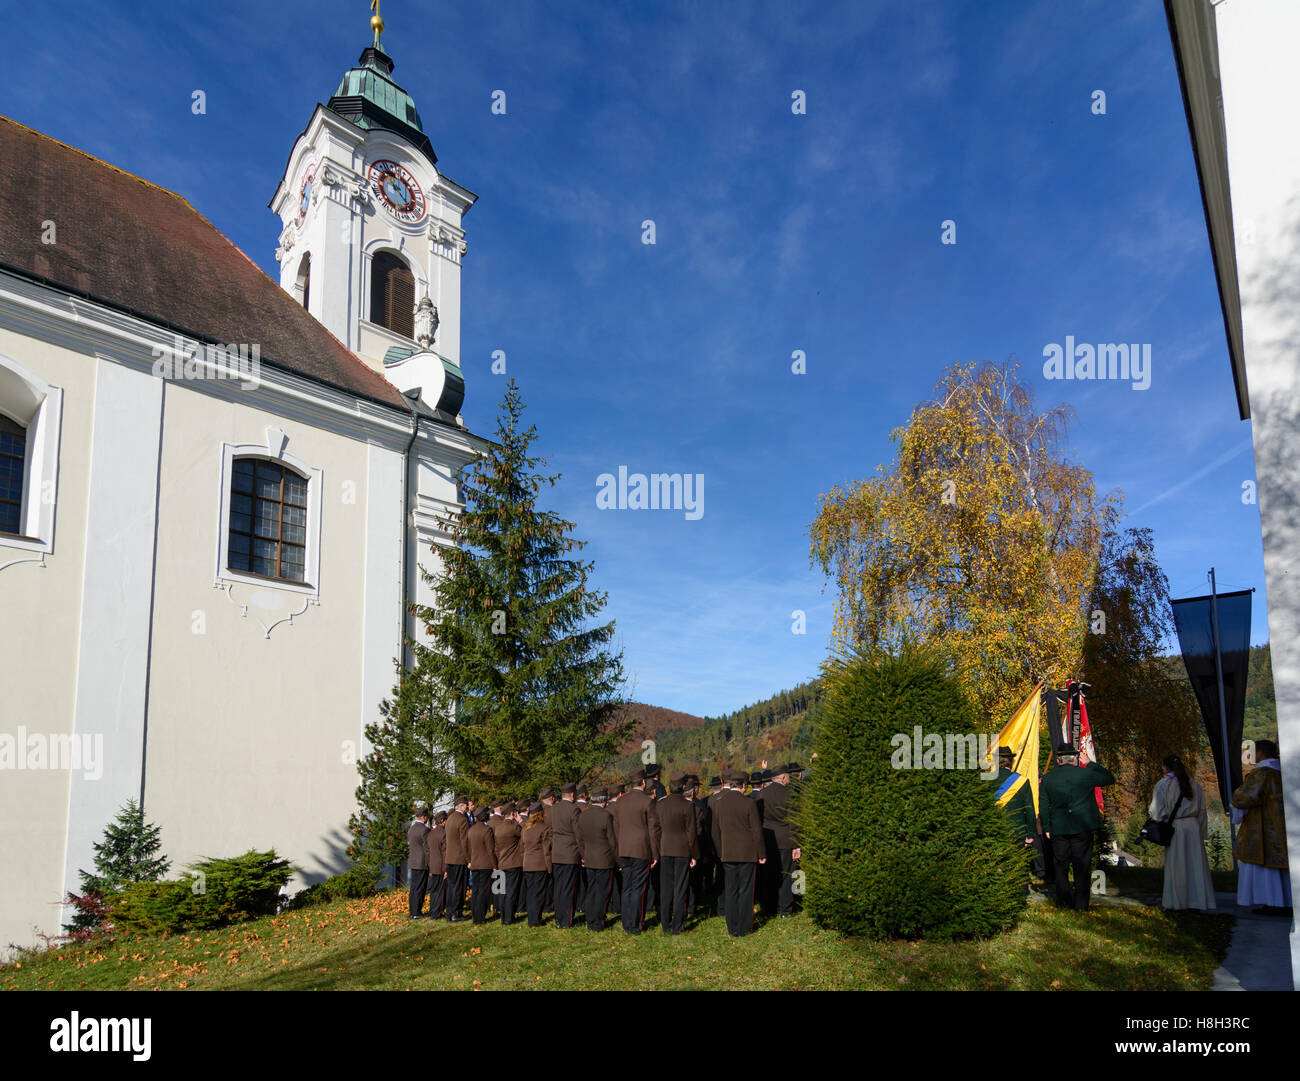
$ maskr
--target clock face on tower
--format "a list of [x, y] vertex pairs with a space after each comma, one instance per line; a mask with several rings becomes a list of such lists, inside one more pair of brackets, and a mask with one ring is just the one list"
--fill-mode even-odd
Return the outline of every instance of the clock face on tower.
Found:
[[374, 194], [392, 215], [402, 221], [413, 223], [423, 218], [425, 211], [425, 197], [414, 177], [399, 164], [389, 160], [377, 160], [371, 164], [369, 172], [369, 184]]
[[300, 190], [300, 198], [296, 222], [301, 227], [309, 208], [315, 184], [316, 164], [312, 163], [306, 171]]

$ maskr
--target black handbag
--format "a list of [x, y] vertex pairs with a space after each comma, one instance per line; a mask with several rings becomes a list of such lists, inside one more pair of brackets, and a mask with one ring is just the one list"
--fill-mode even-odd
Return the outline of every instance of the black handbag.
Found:
[[1148, 819], [1141, 829], [1140, 834], [1142, 840], [1157, 844], [1163, 847], [1167, 847], [1173, 839], [1175, 828], [1172, 823], [1184, 798], [1181, 792], [1171, 812], [1168, 820]]

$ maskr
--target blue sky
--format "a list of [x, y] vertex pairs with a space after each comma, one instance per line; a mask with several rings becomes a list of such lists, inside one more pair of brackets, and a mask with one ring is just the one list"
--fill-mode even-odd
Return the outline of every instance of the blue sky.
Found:
[[[717, 715], [814, 676], [827, 650], [834, 597], [809, 565], [807, 531], [822, 493], [891, 460], [890, 435], [951, 364], [1018, 357], [1042, 407], [1065, 401], [1076, 409], [1069, 450], [1104, 490], [1123, 489], [1128, 525], [1151, 527], [1174, 597], [1203, 594], [1213, 564], [1222, 590], [1256, 588], [1253, 641], [1268, 638], [1258, 512], [1241, 494], [1255, 474], [1249, 422], [1239, 422], [1195, 171], [1162, 5], [1153, 2], [743, 3], [496, 3], [488, 6], [384, 0], [385, 46], [416, 103], [445, 173], [481, 196], [465, 220], [469, 243], [462, 293], [466, 423], [490, 436], [504, 380], [489, 373], [493, 350], [504, 350], [551, 468], [563, 474], [551, 507], [576, 522], [617, 625], [634, 698], [686, 711]], [[366, 0], [293, 4], [49, 3], [9, 11], [5, 29], [31, 53], [23, 77], [0, 85], [0, 112], [183, 195], [276, 279], [277, 219], [266, 209], [294, 140], [370, 39]], [[1071, 335], [1078, 341], [1151, 344], [1152, 385], [1045, 380], [1042, 349]], [[597, 476], [627, 470], [704, 474], [704, 513], [597, 510]], [[205, 90], [207, 115], [190, 113], [193, 90]], [[956, 245], [940, 244], [943, 221], [956, 221]], [[806, 352], [807, 374], [791, 374], [792, 351]], [[492, 91], [506, 91], [506, 115], [492, 115]], [[806, 92], [806, 115], [791, 112], [792, 91]], [[806, 612], [806, 635], [792, 634], [793, 611]], [[642, 244], [643, 220], [655, 221], [656, 244]], [[1093, 91], [1106, 92], [1106, 114], [1093, 115]]]

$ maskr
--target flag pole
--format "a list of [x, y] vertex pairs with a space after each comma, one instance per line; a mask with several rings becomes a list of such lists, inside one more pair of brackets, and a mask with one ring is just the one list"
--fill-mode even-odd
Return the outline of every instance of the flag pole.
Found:
[[[1225, 782], [1224, 787], [1230, 794], [1232, 787], [1232, 777], [1226, 714], [1225, 698], [1217, 605], [1217, 592], [1215, 570], [1212, 566], [1210, 571], [1212, 631], [1215, 656], [1221, 731], [1222, 757]], [[1238, 865], [1235, 849], [1235, 824], [1233, 823], [1231, 802], [1224, 809], [1228, 816], [1233, 858], [1233, 872], [1238, 873]]]

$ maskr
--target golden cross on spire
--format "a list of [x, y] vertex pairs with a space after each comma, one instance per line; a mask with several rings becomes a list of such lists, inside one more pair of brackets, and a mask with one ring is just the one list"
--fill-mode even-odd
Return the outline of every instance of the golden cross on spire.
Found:
[[375, 48], [380, 48], [380, 41], [382, 32], [384, 28], [384, 22], [380, 13], [380, 0], [371, 0], [370, 7], [375, 13], [371, 18], [370, 22], [374, 32], [374, 44]]

